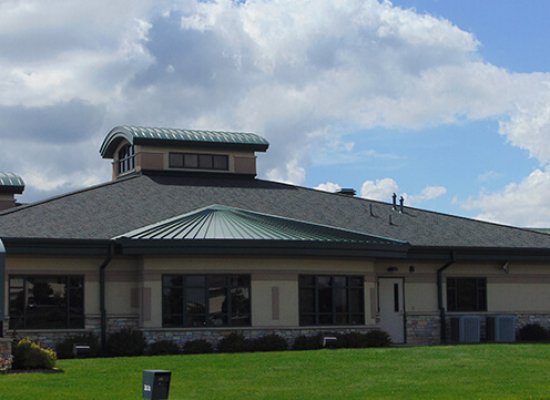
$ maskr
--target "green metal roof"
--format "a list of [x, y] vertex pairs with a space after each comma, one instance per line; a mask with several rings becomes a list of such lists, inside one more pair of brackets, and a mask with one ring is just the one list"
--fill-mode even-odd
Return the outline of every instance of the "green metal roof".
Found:
[[253, 133], [226, 132], [218, 131], [193, 130], [132, 126], [117, 126], [108, 133], [101, 146], [100, 153], [103, 158], [112, 158], [116, 148], [122, 140], [126, 140], [130, 143], [135, 144], [183, 144], [185, 143], [206, 146], [234, 146], [245, 147], [255, 151], [266, 151], [270, 143], [264, 138]]
[[15, 193], [22, 193], [25, 186], [23, 179], [19, 176], [13, 173], [5, 172], [0, 172], [0, 190], [4, 190], [8, 189]]
[[131, 231], [125, 234], [115, 237], [115, 239], [170, 240], [244, 240], [267, 241], [295, 241], [369, 244], [374, 245], [405, 246], [405, 242], [323, 225], [314, 224], [302, 221], [220, 205], [212, 205], [164, 221]]

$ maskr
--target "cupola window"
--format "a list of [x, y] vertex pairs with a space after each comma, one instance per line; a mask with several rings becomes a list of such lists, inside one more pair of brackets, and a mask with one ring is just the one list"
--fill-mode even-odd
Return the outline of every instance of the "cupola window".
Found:
[[118, 155], [119, 170], [119, 174], [121, 174], [135, 169], [135, 150], [134, 145], [128, 144], [120, 148]]
[[228, 156], [226, 155], [206, 154], [188, 153], [169, 153], [169, 164], [170, 168], [185, 168], [196, 169], [219, 170], [228, 170], [229, 167]]

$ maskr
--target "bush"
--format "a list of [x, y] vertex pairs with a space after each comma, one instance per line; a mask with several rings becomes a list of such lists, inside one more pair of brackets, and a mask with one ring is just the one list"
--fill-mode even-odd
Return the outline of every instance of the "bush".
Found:
[[216, 349], [220, 352], [229, 353], [243, 352], [252, 351], [252, 344], [250, 340], [245, 339], [243, 335], [235, 333], [231, 333], [220, 340]]
[[152, 355], [173, 355], [181, 353], [180, 347], [174, 342], [170, 340], [160, 340], [149, 344], [147, 350], [147, 354]]
[[292, 349], [295, 350], [314, 350], [322, 348], [322, 340], [321, 335], [317, 335], [311, 336], [299, 335], [301, 336], [296, 337], [293, 344]]
[[367, 347], [385, 347], [390, 346], [392, 342], [389, 334], [384, 331], [380, 330], [372, 330], [365, 334], [366, 339]]
[[520, 341], [537, 342], [544, 341], [548, 339], [548, 332], [539, 324], [534, 323], [532, 324], [528, 324], [519, 329], [518, 335]]
[[270, 334], [268, 335], [251, 340], [252, 348], [253, 351], [259, 351], [263, 352], [274, 351], [283, 351], [288, 349], [288, 344], [286, 340], [282, 337], [276, 334]]
[[24, 338], [18, 341], [12, 352], [13, 354], [13, 363], [12, 365], [14, 369], [54, 369], [57, 358], [55, 351], [43, 347], [27, 338]]
[[338, 342], [336, 347], [347, 348], [362, 348], [369, 347], [369, 340], [368, 335], [364, 333], [354, 332], [342, 334], [337, 335]]
[[72, 336], [66, 338], [60, 342], [56, 343], [56, 352], [59, 359], [74, 358], [73, 347], [75, 344], [80, 345], [86, 345], [90, 346], [90, 357], [95, 357], [99, 355], [100, 350], [99, 339], [94, 333], [91, 332]]
[[146, 347], [146, 340], [141, 331], [130, 329], [132, 328], [123, 328], [122, 330], [113, 333], [108, 336], [107, 343], [106, 345], [108, 354], [114, 356], [133, 356], [142, 355]]
[[201, 339], [191, 340], [186, 342], [183, 347], [183, 354], [197, 354], [212, 353], [213, 349], [212, 345], [208, 341]]

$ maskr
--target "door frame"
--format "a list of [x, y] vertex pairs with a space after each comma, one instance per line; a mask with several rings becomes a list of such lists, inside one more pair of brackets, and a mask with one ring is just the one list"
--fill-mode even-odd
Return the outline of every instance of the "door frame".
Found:
[[403, 312], [403, 344], [407, 344], [407, 332], [406, 325], [407, 321], [406, 308], [405, 285], [405, 276], [380, 275], [376, 277], [377, 295], [377, 312], [380, 319], [380, 279], [400, 279], [402, 283], [401, 286], [401, 292]]

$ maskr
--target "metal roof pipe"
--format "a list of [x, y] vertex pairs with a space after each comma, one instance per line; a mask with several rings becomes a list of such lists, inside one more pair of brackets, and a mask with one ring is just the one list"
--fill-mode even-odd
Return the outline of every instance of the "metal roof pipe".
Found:
[[102, 350], [106, 350], [107, 326], [106, 305], [105, 296], [106, 295], [105, 286], [106, 282], [105, 275], [106, 266], [107, 267], [111, 261], [114, 255], [114, 242], [108, 246], [106, 258], [100, 266], [99, 271], [99, 287], [100, 291], [99, 295], [100, 305], [100, 311], [101, 319], [100, 324], [101, 338], [101, 346]]
[[4, 315], [5, 307], [5, 296], [4, 292], [5, 288], [5, 270], [6, 272], [5, 263], [6, 259], [5, 255], [6, 253], [5, 248], [1, 239], [0, 240], [0, 337], [4, 337], [4, 321], [5, 313]]
[[441, 343], [446, 343], [447, 339], [446, 328], [446, 311], [443, 302], [443, 282], [442, 275], [444, 271], [455, 263], [455, 253], [451, 251], [448, 261], [442, 266], [437, 270], [437, 292], [438, 306], [440, 317], [440, 337]]

